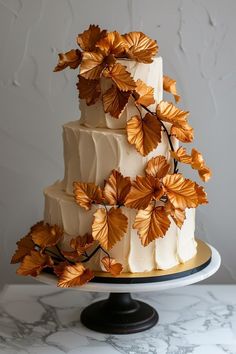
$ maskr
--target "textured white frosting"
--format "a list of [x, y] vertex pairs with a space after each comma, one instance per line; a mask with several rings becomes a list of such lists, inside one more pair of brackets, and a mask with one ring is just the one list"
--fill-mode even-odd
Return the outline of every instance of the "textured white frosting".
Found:
[[[127, 233], [121, 241], [116, 244], [110, 251], [109, 254], [124, 265], [124, 271], [139, 272], [150, 271], [154, 269], [167, 269], [191, 259], [196, 253], [196, 249], [197, 245], [194, 238], [195, 220], [195, 209], [186, 209], [186, 219], [181, 230], [172, 222], [164, 238], [156, 240], [146, 247], [142, 246], [136, 231], [132, 227], [136, 213], [135, 209], [121, 208], [128, 218], [128, 228]], [[44, 220], [50, 224], [57, 224], [64, 228], [64, 239], [60, 246], [68, 251], [71, 238], [90, 232], [93, 218], [93, 214], [97, 207], [93, 205], [91, 211], [86, 211], [75, 203], [73, 197], [66, 194], [63, 190], [63, 185], [60, 181], [44, 190], [45, 200], [45, 211]], [[95, 270], [101, 270], [99, 259], [105, 255], [99, 252], [91, 260], [89, 266]]]
[[[134, 146], [128, 143], [127, 138], [126, 130], [116, 130], [97, 128], [88, 128], [79, 124], [79, 120], [65, 124], [63, 128], [64, 154], [65, 167], [64, 186], [67, 193], [72, 194], [73, 190], [73, 181], [92, 182], [102, 185], [104, 181], [110, 174], [113, 168], [119, 170], [122, 174], [133, 178], [137, 175], [143, 175], [147, 161], [152, 157], [158, 155], [164, 155], [170, 161], [169, 144], [165, 133], [162, 134], [162, 141], [155, 150], [145, 157], [138, 153]], [[176, 139], [172, 138], [173, 144], [177, 149], [178, 143]]]
[[[103, 107], [101, 99], [95, 104], [91, 106], [87, 106], [85, 100], [80, 100], [80, 108], [81, 114], [80, 123], [88, 127], [100, 127], [112, 129], [123, 129], [126, 127], [126, 123], [133, 115], [137, 114], [137, 109], [133, 103], [133, 100], [131, 99], [124, 111], [121, 115], [119, 119], [111, 117], [109, 113], [105, 113]], [[135, 61], [126, 59], [121, 59], [116, 61], [127, 67], [127, 71], [131, 73], [134, 80], [140, 79], [150, 86], [154, 88], [154, 97], [157, 104], [162, 100], [163, 90], [163, 79], [162, 58], [158, 57], [154, 58], [153, 62], [149, 64], [139, 63]], [[101, 89], [103, 94], [112, 85], [112, 81], [101, 77]], [[148, 108], [154, 109], [156, 105], [153, 105]]]

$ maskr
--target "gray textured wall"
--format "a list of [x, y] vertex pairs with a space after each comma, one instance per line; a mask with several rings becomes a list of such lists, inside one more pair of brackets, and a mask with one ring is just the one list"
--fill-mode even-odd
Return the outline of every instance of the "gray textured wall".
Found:
[[191, 111], [190, 123], [195, 127], [196, 138], [194, 145], [203, 153], [209, 166], [213, 168], [214, 176], [207, 186], [210, 203], [208, 207], [202, 207], [198, 212], [197, 222], [198, 236], [208, 241], [219, 249], [223, 258], [223, 267], [210, 281], [221, 282], [235, 282], [236, 277], [235, 216], [235, 182], [236, 178], [234, 141], [236, 126], [235, 108], [236, 74], [236, 53], [235, 44], [236, 22], [236, 1], [232, 0], [174, 0], [93, 0], [52, 0], [48, 1], [34, 0], [0, 0], [0, 91], [1, 125], [0, 136], [1, 150], [1, 195], [0, 199], [1, 237], [1, 282], [20, 282], [33, 281], [15, 276], [15, 267], [9, 265], [10, 257], [15, 247], [16, 240], [26, 232], [31, 224], [42, 218], [43, 206], [42, 188], [63, 177], [63, 167], [61, 126], [64, 122], [78, 118], [79, 114], [75, 86], [75, 72], [69, 71], [59, 74], [51, 72], [57, 60], [56, 53], [75, 47], [75, 37], [91, 23], [99, 24], [104, 28], [121, 31], [140, 30], [157, 39], [164, 62], [164, 72], [177, 79], [179, 91], [182, 95], [182, 107]]

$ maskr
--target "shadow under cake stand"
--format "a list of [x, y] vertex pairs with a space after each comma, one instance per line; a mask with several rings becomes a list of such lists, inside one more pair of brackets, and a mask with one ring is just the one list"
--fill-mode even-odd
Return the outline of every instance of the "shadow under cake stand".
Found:
[[[95, 302], [86, 307], [81, 314], [81, 322], [89, 329], [104, 333], [119, 334], [127, 334], [140, 332], [148, 329], [152, 327], [158, 322], [159, 318], [157, 311], [151, 306], [141, 301], [132, 298], [130, 293], [137, 292], [141, 292], [160, 291], [184, 286], [199, 282], [213, 275], [219, 269], [221, 261], [220, 255], [215, 248], [200, 240], [197, 240], [198, 246], [197, 256], [183, 264], [181, 264], [165, 271], [159, 270], [142, 273], [124, 273], [115, 278], [103, 272], [96, 272], [96, 276], [88, 284], [74, 288], [79, 291], [102, 292], [106, 292], [110, 293], [108, 299]], [[58, 284], [56, 276], [47, 273], [43, 273], [35, 278], [44, 283], [54, 285]]]

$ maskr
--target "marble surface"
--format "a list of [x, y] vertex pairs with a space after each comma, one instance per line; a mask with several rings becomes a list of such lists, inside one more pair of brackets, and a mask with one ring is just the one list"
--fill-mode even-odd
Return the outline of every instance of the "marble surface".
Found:
[[136, 293], [134, 297], [146, 301], [158, 310], [160, 317], [159, 324], [150, 330], [135, 335], [109, 335], [97, 333], [86, 329], [79, 321], [80, 312], [86, 305], [99, 298], [104, 298], [106, 294], [79, 292], [72, 289], [60, 289], [45, 285], [10, 285], [5, 287], [1, 294], [0, 335], [0, 354], [60, 354], [64, 353], [75, 354], [79, 353], [88, 354], [113, 354], [117, 353], [132, 354], [141, 354], [145, 353], [162, 354], [236, 354], [236, 285], [196, 285], [164, 292]]

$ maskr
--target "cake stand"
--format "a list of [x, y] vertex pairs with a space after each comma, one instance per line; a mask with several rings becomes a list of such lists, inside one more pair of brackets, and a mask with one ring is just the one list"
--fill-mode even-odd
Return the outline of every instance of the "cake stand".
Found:
[[[79, 291], [100, 292], [106, 292], [110, 293], [108, 299], [95, 302], [86, 307], [81, 314], [81, 322], [89, 329], [104, 333], [119, 334], [127, 334], [140, 332], [148, 329], [154, 326], [158, 321], [159, 317], [157, 311], [151, 306], [141, 301], [132, 298], [130, 293], [137, 292], [144, 292], [168, 290], [174, 288], [186, 286], [203, 280], [211, 276], [219, 269], [221, 261], [220, 255], [216, 249], [202, 241], [198, 240], [198, 255], [191, 260], [167, 271], [157, 271], [124, 275], [114, 278], [100, 273], [96, 273], [96, 277], [85, 286], [72, 288]], [[57, 286], [57, 279], [53, 274], [42, 273], [36, 279], [44, 283]]]

